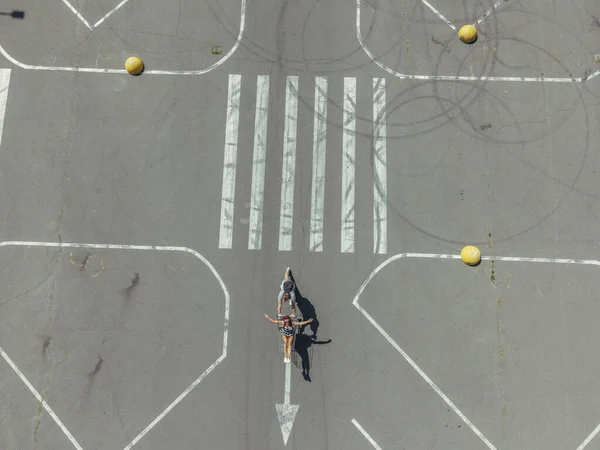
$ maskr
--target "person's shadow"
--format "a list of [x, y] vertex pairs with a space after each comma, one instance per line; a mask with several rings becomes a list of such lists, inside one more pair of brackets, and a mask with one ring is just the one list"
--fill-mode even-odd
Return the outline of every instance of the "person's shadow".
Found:
[[313, 344], [318, 345], [327, 344], [331, 342], [331, 338], [327, 341], [316, 341], [312, 336], [308, 336], [300, 333], [295, 336], [295, 347], [296, 353], [300, 356], [301, 360], [302, 368], [302, 375], [306, 381], [311, 382], [310, 373], [310, 362], [312, 354], [309, 350]]
[[[305, 380], [311, 382], [310, 375], [310, 359], [309, 350], [313, 344], [318, 345], [331, 343], [331, 339], [324, 341], [317, 341], [317, 332], [319, 327], [319, 323], [315, 309], [311, 302], [306, 297], [302, 296], [297, 283], [292, 273], [290, 273], [290, 277], [294, 283], [295, 287], [296, 303], [302, 315], [302, 320], [314, 319], [311, 323], [301, 327], [295, 339], [295, 350], [300, 357], [302, 362], [302, 373]], [[306, 326], [310, 327], [312, 334], [309, 336], [304, 334]]]
[[294, 283], [295, 287], [294, 289], [296, 297], [296, 303], [302, 315], [303, 320], [314, 319], [309, 325], [306, 325], [301, 328], [300, 333], [303, 334], [306, 326], [310, 327], [312, 334], [311, 338], [316, 340], [319, 323], [315, 309], [311, 302], [307, 298], [303, 297], [299, 289], [298, 290], [298, 285], [292, 273], [290, 273], [290, 277]]

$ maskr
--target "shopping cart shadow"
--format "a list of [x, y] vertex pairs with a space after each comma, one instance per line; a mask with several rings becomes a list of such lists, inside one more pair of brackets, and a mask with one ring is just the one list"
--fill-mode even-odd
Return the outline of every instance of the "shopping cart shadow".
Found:
[[314, 345], [320, 345], [327, 344], [333, 341], [330, 339], [326, 341], [317, 341], [310, 336], [300, 333], [295, 337], [295, 350], [297, 354], [301, 359], [302, 373], [303, 376], [306, 381], [311, 382], [310, 374], [312, 355], [313, 352], [308, 350]]

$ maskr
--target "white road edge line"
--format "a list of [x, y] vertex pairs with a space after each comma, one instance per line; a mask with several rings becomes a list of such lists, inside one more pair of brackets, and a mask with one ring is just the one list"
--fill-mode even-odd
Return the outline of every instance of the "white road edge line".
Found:
[[473, 25], [475, 25], [479, 24], [483, 21], [503, 3], [506, 1], [504, 0], [498, 0], [495, 4], [482, 15]]
[[383, 329], [357, 302], [359, 296], [356, 296], [354, 305], [363, 315], [379, 332], [402, 356], [421, 377], [444, 401], [463, 421], [486, 445], [491, 450], [497, 450], [491, 443], [477, 428], [444, 393], [409, 356]]
[[295, 178], [296, 152], [297, 122], [298, 98], [298, 76], [290, 76], [286, 78], [286, 94], [285, 105], [283, 155], [280, 216], [279, 241], [279, 251], [290, 251], [292, 247], [293, 215]]
[[387, 253], [387, 165], [386, 142], [387, 137], [386, 128], [386, 118], [387, 114], [386, 105], [386, 87], [385, 78], [373, 78], [373, 165], [374, 169], [373, 180], [373, 252], [377, 254], [383, 254]]
[[355, 154], [356, 132], [356, 78], [352, 77], [344, 77], [344, 84], [343, 115], [343, 132], [342, 173], [341, 212], [341, 253], [354, 253], [355, 229]]
[[[97, 244], [81, 243], [49, 242], [11, 241], [0, 242], [0, 247], [38, 247], [61, 248], [82, 248], [128, 250], [176, 251], [191, 254], [201, 261], [206, 265], [217, 280], [223, 292], [225, 299], [224, 326], [223, 339], [223, 350], [221, 356], [207, 369], [181, 394], [156, 417], [124, 450], [129, 450], [138, 442], [179, 403], [209, 374], [227, 357], [228, 337], [228, 331], [230, 311], [230, 295], [220, 275], [211, 263], [202, 255], [189, 247], [171, 246], [136, 245]], [[71, 436], [55, 414], [51, 414], [52, 417], [66, 435]], [[22, 377], [23, 381], [40, 402], [41, 398], [29, 383]], [[78, 450], [82, 450], [74, 440], [70, 440]], [[13, 362], [12, 367], [16, 367]]]
[[327, 117], [327, 101], [328, 103], [327, 90], [328, 86], [326, 77], [316, 77], [315, 82], [314, 115], [313, 144], [313, 152], [311, 200], [310, 238], [309, 242], [311, 252], [322, 252], [323, 248], [325, 177], [326, 161]]
[[431, 75], [414, 75], [404, 74], [396, 71], [379, 62], [370, 50], [364, 43], [361, 31], [361, 0], [356, 0], [356, 36], [359, 43], [363, 50], [372, 61], [383, 70], [389, 74], [399, 79], [418, 80], [447, 81], [475, 81], [498, 82], [535, 82], [558, 83], [583, 83], [592, 80], [600, 75], [600, 69], [589, 75], [582, 77], [559, 77], [555, 78], [537, 77], [497, 77], [479, 76], [481, 77], [459, 76]]
[[456, 26], [454, 25], [444, 16], [435, 8], [428, 2], [425, 0], [421, 0], [421, 2], [431, 9], [434, 14], [456, 32], [458, 31]]
[[93, 28], [96, 28], [107, 19], [129, 1], [130, 0], [123, 0], [111, 10], [104, 16], [93, 25]]
[[378, 450], [382, 450], [382, 449], [376, 442], [364, 429], [354, 418], [351, 421], [354, 425], [367, 440], [373, 447], [374, 449]]
[[80, 445], [52, 409], [33, 386], [16, 365], [6, 353], [3, 348], [0, 347], [0, 354], [7, 363], [35, 397], [41, 405], [56, 423], [72, 444], [77, 450], [83, 450]]
[[[415, 253], [401, 253], [390, 257], [383, 262], [373, 270], [360, 287], [352, 303], [361, 313], [377, 330], [402, 356], [413, 368], [430, 386], [454, 411], [491, 450], [495, 450], [495, 448], [487, 439], [451, 401], [408, 355], [358, 303], [360, 297], [365, 288], [380, 271], [392, 262], [402, 258], [415, 258], [444, 259], [461, 260], [461, 255], [443, 254]], [[493, 256], [484, 256], [480, 259], [487, 261], [525, 262], [542, 263], [589, 265], [600, 266], [600, 261], [596, 260], [553, 258], [519, 257]], [[600, 431], [600, 423], [582, 443], [576, 450], [583, 450], [589, 443]]]
[[250, 208], [249, 227], [248, 249], [253, 250], [261, 250], [262, 242], [263, 210], [264, 206], [264, 192], [267, 138], [268, 124], [269, 88], [269, 76], [257, 76], [257, 83], [256, 106], [255, 114], [254, 145], [252, 169], [251, 201]]
[[78, 11], [68, 0], [62, 0], [65, 5], [80, 19], [83, 24], [91, 30], [93, 30], [93, 28], [87, 21]]
[[[143, 71], [147, 75], [174, 75], [183, 76], [202, 75], [210, 72], [224, 63], [233, 55], [240, 45], [243, 37], [245, 27], [246, 5], [246, 0], [241, 0], [240, 26], [238, 36], [236, 41], [230, 50], [219, 60], [207, 68], [199, 70], [180, 71], [158, 70], [151, 70]], [[129, 74], [125, 69], [108, 69], [85, 67], [53, 66], [31, 65], [20, 62], [14, 58], [0, 45], [0, 53], [8, 60], [15, 65], [23, 69], [28, 70], [59, 71], [89, 73], [120, 74]]]
[[0, 146], [2, 142], [5, 116], [7, 106], [9, 87], [10, 81], [11, 69], [0, 69]]
[[229, 78], [224, 152], [221, 207], [220, 223], [219, 244], [219, 249], [232, 249], [234, 218], [236, 177], [236, 173], [239, 123], [241, 84], [241, 75], [235, 74], [230, 74]]

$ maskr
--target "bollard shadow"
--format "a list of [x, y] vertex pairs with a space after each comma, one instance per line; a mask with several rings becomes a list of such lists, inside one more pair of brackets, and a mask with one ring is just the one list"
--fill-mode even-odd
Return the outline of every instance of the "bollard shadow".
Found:
[[302, 371], [303, 376], [306, 381], [311, 382], [310, 374], [312, 354], [312, 351], [309, 351], [313, 345], [319, 345], [328, 344], [333, 341], [330, 339], [326, 341], [317, 341], [311, 336], [306, 335], [299, 333], [301, 334], [296, 335], [295, 342], [295, 350], [298, 355], [301, 359]]
[[15, 10], [11, 12], [0, 12], [0, 16], [10, 16], [15, 19], [24, 19], [25, 13], [24, 11], [19, 11]]

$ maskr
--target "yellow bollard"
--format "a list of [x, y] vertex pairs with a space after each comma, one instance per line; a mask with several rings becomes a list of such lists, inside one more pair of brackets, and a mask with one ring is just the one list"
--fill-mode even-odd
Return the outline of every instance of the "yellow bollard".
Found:
[[471, 266], [476, 265], [481, 261], [481, 255], [480, 251], [477, 247], [473, 246], [465, 246], [461, 252], [461, 257], [464, 263]]
[[133, 75], [139, 75], [144, 69], [144, 65], [140, 58], [139, 58], [135, 56], [129, 56], [125, 62], [125, 68], [127, 72]]
[[458, 32], [458, 36], [461, 41], [465, 43], [470, 44], [476, 41], [477, 39], [477, 32], [476, 28], [472, 25], [463, 25]]

